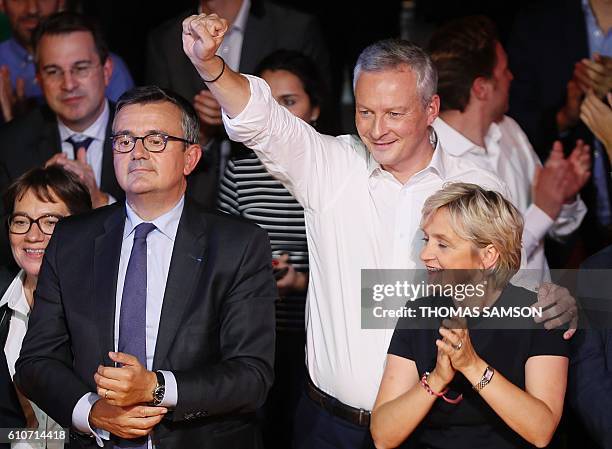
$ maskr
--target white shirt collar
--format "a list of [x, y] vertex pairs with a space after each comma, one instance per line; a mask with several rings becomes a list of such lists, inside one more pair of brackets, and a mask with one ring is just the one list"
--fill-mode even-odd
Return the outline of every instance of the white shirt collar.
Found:
[[108, 104], [108, 100], [105, 99], [103, 111], [95, 121], [88, 128], [81, 132], [77, 132], [72, 130], [58, 119], [58, 125], [61, 142], [63, 142], [70, 137], [76, 134], [84, 137], [90, 137], [100, 141], [103, 141], [105, 137], [107, 124], [109, 119], [110, 109]]
[[244, 32], [246, 27], [246, 25], [248, 18], [248, 14], [250, 9], [251, 1], [249, 0], [243, 0], [241, 7], [238, 13], [234, 22], [231, 26], [234, 29]]
[[[156, 226], [157, 230], [170, 239], [174, 241], [177, 233], [179, 222], [184, 206], [184, 194], [179, 201], [171, 210], [150, 222]], [[145, 221], [141, 219], [126, 201], [126, 224], [124, 228], [124, 233], [123, 238], [124, 240], [133, 232], [134, 228]]]
[[502, 137], [502, 132], [500, 126], [497, 122], [493, 122], [490, 126], [485, 137], [485, 143], [488, 147], [491, 143], [499, 143]]
[[0, 306], [8, 303], [9, 308], [27, 317], [31, 311], [25, 295], [24, 288], [25, 279], [26, 275], [24, 270], [20, 270], [7, 289], [0, 302]]
[[475, 149], [480, 149], [481, 151], [485, 151], [485, 149], [477, 145], [439, 117], [437, 117], [434, 123], [441, 142], [443, 143], [448, 154], [458, 157]]
[[[470, 140], [438, 116], [434, 123], [438, 135], [444, 146], [446, 152], [452, 156], [459, 157], [469, 152], [474, 152], [481, 153], [488, 150], [476, 144]], [[501, 139], [502, 135], [499, 125], [493, 121], [490, 126], [485, 137], [485, 145], [492, 143], [497, 143]]]

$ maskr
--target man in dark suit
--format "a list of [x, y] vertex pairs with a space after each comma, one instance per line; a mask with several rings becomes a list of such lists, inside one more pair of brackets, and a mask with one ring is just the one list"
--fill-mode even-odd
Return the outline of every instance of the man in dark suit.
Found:
[[222, 124], [220, 106], [207, 89], [201, 78], [178, 44], [181, 38], [183, 19], [200, 11], [208, 14], [215, 13], [227, 19], [231, 25], [220, 52], [230, 68], [241, 73], [253, 73], [258, 63], [267, 55], [278, 49], [287, 49], [300, 51], [313, 59], [327, 83], [331, 77], [329, 57], [318, 23], [313, 16], [264, 0], [226, 0], [219, 2], [200, 0], [197, 6], [163, 24], [149, 35], [148, 43], [146, 76], [149, 83], [172, 89], [187, 99], [192, 100], [202, 123], [202, 134], [201, 143], [206, 145], [205, 156], [191, 177], [188, 192], [199, 202], [208, 207], [215, 207], [219, 172], [230, 152], [230, 144], [226, 139]]
[[[112, 150], [109, 139], [113, 115], [112, 108], [104, 94], [112, 72], [112, 63], [108, 56], [108, 50], [94, 24], [80, 15], [65, 12], [52, 15], [41, 23], [34, 37], [38, 79], [47, 103], [24, 116], [18, 118], [0, 128], [0, 190], [4, 191], [14, 180], [31, 168], [56, 163], [76, 174], [89, 189], [94, 207], [105, 205], [114, 200], [122, 200], [124, 195], [114, 175]], [[0, 263], [8, 263], [12, 260], [6, 239], [6, 233], [1, 233]]]
[[[580, 296], [590, 329], [579, 331], [574, 340], [573, 345], [574, 352], [571, 362], [568, 393], [570, 402], [582, 420], [593, 439], [605, 449], [612, 449], [612, 417], [609, 411], [612, 400], [612, 330], [610, 329], [612, 321], [612, 305], [610, 301], [612, 294], [612, 278], [608, 275], [612, 267], [612, 246], [609, 246], [585, 261], [581, 266], [579, 277]], [[592, 447], [587, 444], [583, 444], [584, 447]]]
[[133, 89], [118, 102], [113, 129], [114, 166], [119, 183], [126, 193], [126, 204], [117, 204], [63, 222], [56, 229], [47, 250], [37, 285], [35, 306], [16, 368], [15, 381], [22, 391], [58, 422], [96, 439], [74, 435], [76, 447], [95, 447], [96, 442], [107, 447], [124, 447], [124, 439], [134, 439], [143, 449], [148, 443], [142, 436], [148, 436], [157, 448], [260, 448], [254, 412], [264, 401], [273, 377], [275, 283], [272, 275], [271, 252], [266, 232], [254, 225], [204, 212], [196, 203], [185, 197], [187, 178], [201, 157], [201, 147], [197, 144], [198, 120], [192, 105], [177, 95], [153, 86]]
[[[577, 139], [582, 139], [594, 150], [592, 175], [581, 194], [589, 210], [579, 231], [581, 238], [580, 252], [573, 255], [578, 260], [596, 252], [612, 242], [612, 218], [611, 211], [612, 187], [609, 176], [610, 162], [604, 149], [594, 141], [593, 135], [579, 119], [581, 102], [587, 90], [591, 89], [604, 95], [612, 86], [608, 84], [611, 78], [596, 76], [598, 70], [612, 70], [612, 59], [594, 55], [605, 50], [604, 38], [597, 39], [598, 23], [607, 24], [606, 11], [609, 7], [603, 0], [546, 0], [529, 6], [518, 15], [508, 45], [509, 64], [514, 77], [510, 93], [510, 115], [521, 125], [542, 160], [546, 159], [553, 140], [562, 139], [565, 148], [573, 148]], [[549, 260], [558, 262], [551, 268], [561, 268], [569, 256], [566, 248], [551, 245], [547, 250]]]

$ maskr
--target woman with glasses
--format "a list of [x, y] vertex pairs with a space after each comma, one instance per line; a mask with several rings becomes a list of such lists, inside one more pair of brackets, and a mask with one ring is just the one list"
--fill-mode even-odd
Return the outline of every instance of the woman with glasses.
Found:
[[[5, 196], [6, 208], [9, 212], [8, 225], [9, 239], [13, 256], [20, 270], [9, 285], [2, 285], [3, 296], [0, 302], [0, 339], [6, 364], [0, 361], [0, 379], [10, 382], [15, 373], [15, 366], [28, 325], [28, 318], [34, 303], [34, 292], [45, 251], [57, 222], [67, 216], [81, 213], [91, 210], [92, 206], [88, 190], [75, 176], [55, 164], [44, 168], [35, 168], [25, 173], [10, 186]], [[22, 412], [28, 428], [41, 431], [61, 431], [61, 427], [36, 406], [17, 391], [11, 391], [11, 386], [0, 385], [0, 391], [8, 394], [9, 398], [0, 398], [3, 403], [0, 413], [0, 428], [5, 419], [4, 413], [9, 411], [8, 400], [17, 398], [18, 402], [17, 413]], [[11, 447], [19, 449], [45, 447], [51, 449], [63, 447], [63, 443], [55, 441], [47, 441], [46, 446], [42, 443], [19, 443]]]

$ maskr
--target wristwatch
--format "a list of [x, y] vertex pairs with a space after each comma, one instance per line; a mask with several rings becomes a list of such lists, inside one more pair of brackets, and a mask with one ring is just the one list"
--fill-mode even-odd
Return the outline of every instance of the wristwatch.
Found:
[[152, 393], [153, 399], [151, 403], [154, 407], [160, 405], [164, 398], [165, 394], [165, 379], [163, 375], [160, 371], [155, 371], [157, 379], [157, 383]]
[[489, 384], [495, 372], [493, 368], [489, 366], [487, 366], [479, 382], [472, 386], [475, 391], [479, 391], [482, 390], [485, 386]]

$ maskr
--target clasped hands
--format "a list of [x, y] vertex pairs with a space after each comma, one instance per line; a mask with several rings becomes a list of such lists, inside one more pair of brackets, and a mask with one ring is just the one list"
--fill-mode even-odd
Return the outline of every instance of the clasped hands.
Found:
[[[430, 385], [441, 386], [440, 391], [452, 381], [457, 370], [465, 375], [469, 369], [480, 373], [486, 365], [475, 351], [470, 338], [466, 320], [462, 318], [444, 320], [439, 330], [442, 339], [435, 340], [438, 349], [436, 366], [430, 376]], [[564, 340], [570, 339], [575, 333], [578, 323], [578, 310], [575, 299], [567, 288], [550, 283], [544, 283], [538, 290], [538, 301], [530, 307], [543, 308], [542, 316], [535, 319], [536, 323], [543, 323], [544, 329], [554, 329], [569, 323], [569, 328], [563, 335]]]
[[123, 438], [136, 438], [148, 435], [168, 411], [165, 407], [157, 407], [146, 405], [153, 400], [152, 393], [157, 383], [156, 374], [146, 369], [133, 355], [117, 352], [109, 352], [109, 356], [112, 361], [117, 363], [119, 367], [109, 367], [99, 366], [94, 376], [97, 387], [97, 392], [101, 399], [96, 402], [91, 409], [89, 419], [92, 427], [106, 430], [113, 434]]
[[0, 68], [0, 108], [4, 122], [10, 122], [14, 117], [16, 112], [23, 112], [28, 106], [28, 101], [25, 95], [25, 80], [19, 76], [16, 80], [15, 87], [13, 90], [8, 65], [2, 65]]
[[557, 123], [559, 127], [559, 131], [564, 131], [574, 126], [578, 123], [579, 119], [584, 119], [581, 115], [581, 105], [585, 96], [590, 92], [599, 99], [604, 99], [607, 93], [612, 90], [612, 58], [595, 53], [592, 59], [582, 59], [575, 64], [573, 75], [572, 79], [568, 82], [567, 87], [566, 102], [557, 115]]
[[542, 210], [554, 221], [561, 212], [562, 204], [574, 202], [577, 195], [591, 175], [591, 158], [590, 147], [581, 140], [577, 140], [575, 147], [569, 156], [565, 158], [562, 144], [558, 140], [554, 143], [548, 159], [543, 167], [537, 167], [532, 184], [534, 204]]
[[590, 90], [581, 105], [580, 114], [580, 118], [603, 144], [610, 158], [612, 156], [612, 93], [607, 93], [607, 104], [601, 100]]
[[480, 359], [473, 347], [467, 327], [466, 321], [461, 318], [454, 319], [445, 319], [438, 331], [442, 338], [436, 340], [436, 345], [438, 349], [436, 365], [429, 378], [430, 385], [435, 384], [441, 386], [440, 390], [446, 387], [453, 379], [457, 371], [461, 372], [476, 365]]
[[97, 184], [93, 168], [87, 162], [86, 152], [85, 148], [79, 148], [76, 155], [76, 159], [72, 160], [67, 157], [65, 153], [58, 153], [53, 156], [45, 163], [45, 167], [52, 165], [58, 165], [78, 177], [80, 182], [87, 187], [91, 197], [93, 207], [95, 208], [107, 205], [109, 199], [108, 195], [100, 190]]

